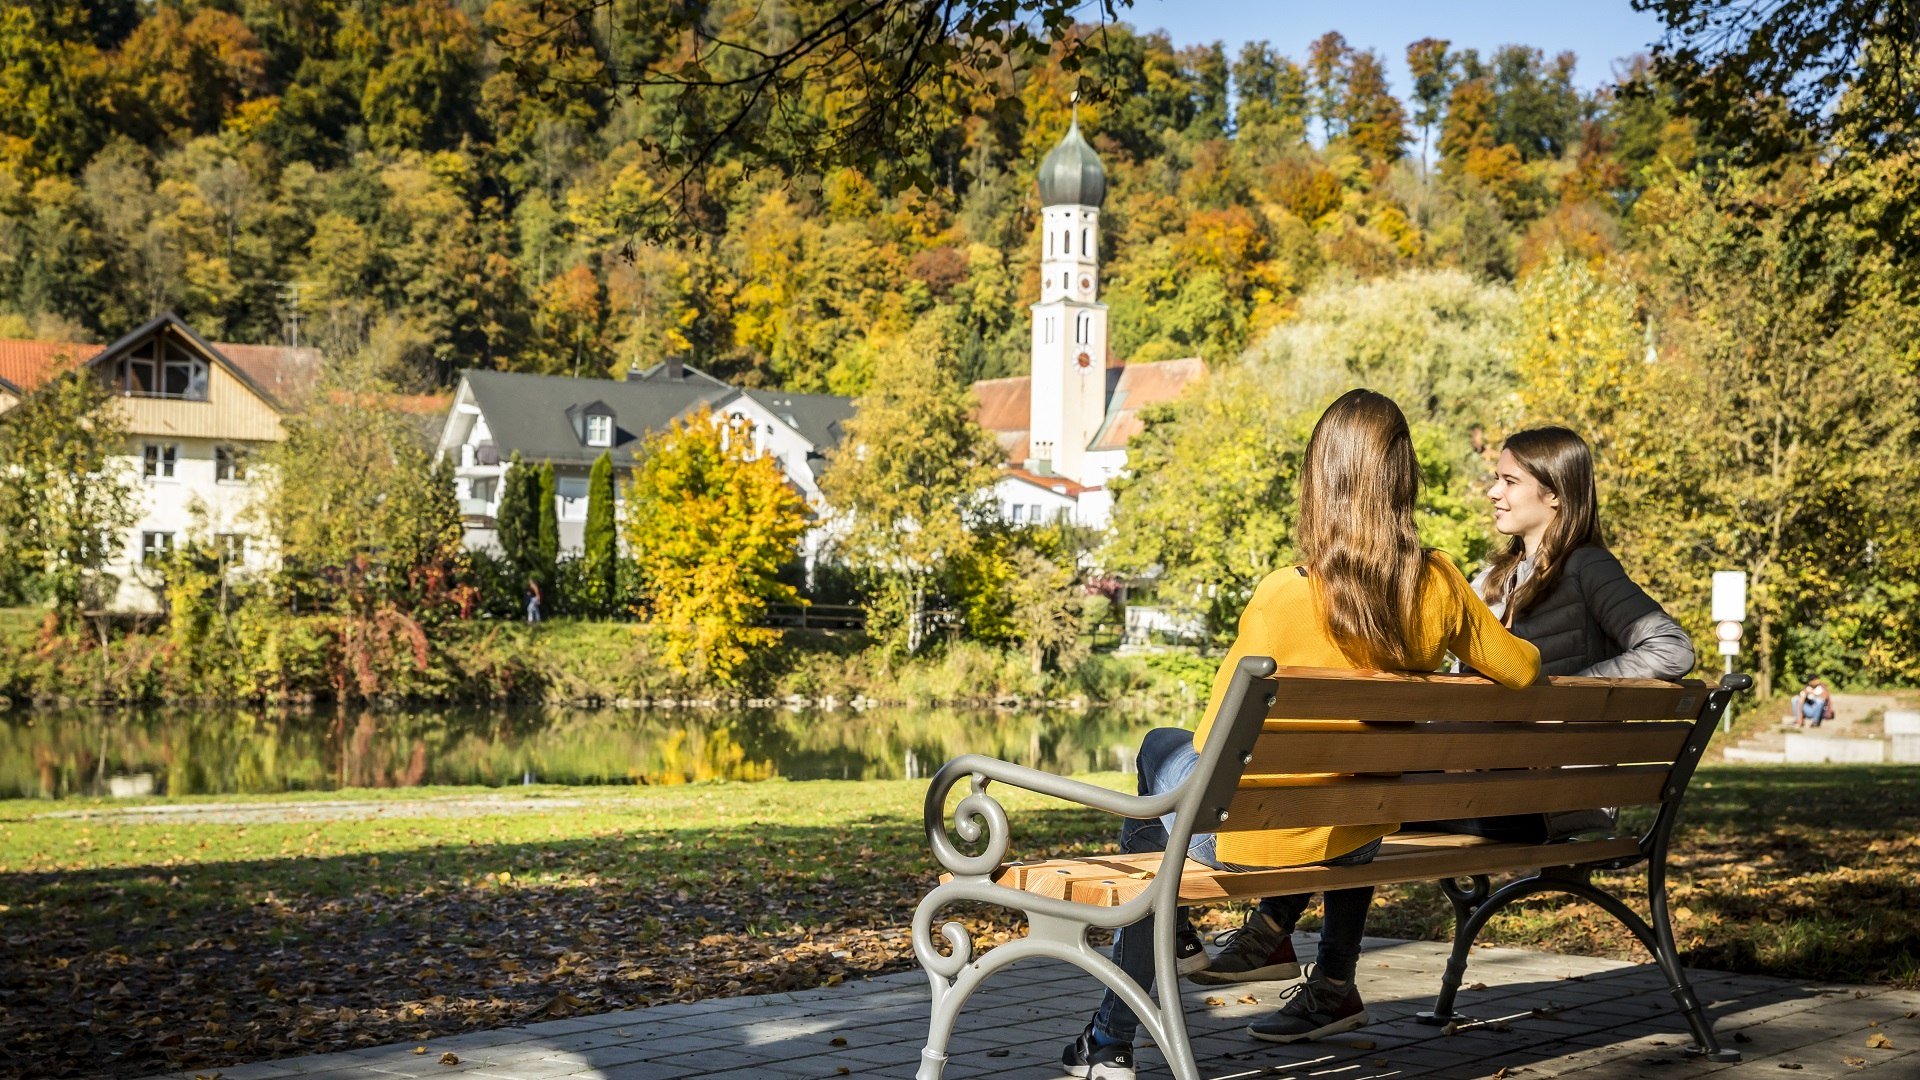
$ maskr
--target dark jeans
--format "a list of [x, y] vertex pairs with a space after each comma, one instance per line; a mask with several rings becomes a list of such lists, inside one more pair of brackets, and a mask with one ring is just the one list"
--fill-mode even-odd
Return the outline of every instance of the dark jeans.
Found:
[[[1354, 974], [1373, 888], [1336, 890], [1326, 894], [1326, 925], [1320, 942], [1319, 963], [1322, 974], [1349, 981]], [[1161, 727], [1146, 734], [1137, 759], [1138, 793], [1144, 796], [1171, 791], [1189, 776], [1199, 760], [1191, 731]], [[1115, 931], [1112, 954], [1115, 963], [1151, 995], [1154, 987], [1153, 917]], [[1160, 819], [1126, 820], [1121, 833], [1121, 849], [1128, 854], [1166, 850], [1173, 813]], [[1136, 1016], [1111, 989], [1103, 997], [1093, 1020], [1107, 1037], [1130, 1043], [1139, 1023]], [[1264, 898], [1260, 905], [1288, 934], [1312, 897], [1305, 895]], [[1191, 838], [1188, 857], [1217, 869], [1235, 871], [1261, 868], [1220, 862], [1216, 857], [1216, 833], [1208, 832]], [[1380, 844], [1376, 840], [1353, 852], [1326, 861], [1323, 865], [1354, 865], [1371, 861]]]

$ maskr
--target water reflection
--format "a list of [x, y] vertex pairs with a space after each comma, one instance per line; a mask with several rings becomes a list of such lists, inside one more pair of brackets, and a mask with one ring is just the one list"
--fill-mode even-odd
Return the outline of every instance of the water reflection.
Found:
[[1155, 717], [1113, 711], [1045, 712], [920, 709], [873, 710], [865, 713], [773, 710], [647, 712], [558, 708], [478, 710], [264, 712], [235, 709], [79, 710], [0, 714], [0, 797], [54, 798], [78, 795], [225, 794], [444, 784], [672, 784], [712, 780], [921, 778], [961, 752], [979, 752], [1055, 771], [1131, 769], [1133, 749]]

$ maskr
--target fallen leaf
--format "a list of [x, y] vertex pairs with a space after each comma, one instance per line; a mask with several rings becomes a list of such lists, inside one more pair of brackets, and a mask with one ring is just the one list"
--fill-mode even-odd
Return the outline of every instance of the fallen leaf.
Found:
[[1254, 996], [1249, 994], [1239, 998], [1238, 1001], [1241, 1004], [1251, 1005], [1258, 1004], [1258, 999]]
[[849, 1067], [843, 1065], [836, 1068], [836, 1075], [850, 1075], [851, 1071]]
[[844, 1037], [836, 1036], [830, 1040], [830, 1045], [837, 1047], [846, 1047], [848, 1043]]
[[1225, 1005], [1226, 1001], [1220, 998], [1212, 996], [1209, 996], [1204, 999], [1204, 1004], [1213, 1007], [1220, 1007]]
[[1778, 1064], [1778, 1068], [1790, 1070], [1800, 1070], [1804, 1067], [1798, 1063], [1792, 1063], [1784, 1062]]
[[440, 1064], [447, 1066], [459, 1065], [461, 1059], [454, 1053], [449, 1051], [442, 1054], [438, 1060]]
[[1487, 984], [1480, 982], [1476, 982], [1463, 987], [1468, 991], [1483, 991], [1487, 989]]
[[1358, 1050], [1371, 1050], [1376, 1048], [1377, 1042], [1362, 1039], [1350, 1041], [1347, 1045]]
[[1010, 1050], [1002, 1048], [988, 1051], [986, 1057], [1005, 1057], [1010, 1056]]
[[1893, 1045], [1888, 1037], [1882, 1033], [1875, 1033], [1868, 1038], [1866, 1042], [1866, 1047], [1874, 1049], [1893, 1049]]
[[1857, 1068], [1864, 1067], [1867, 1063], [1865, 1058], [1854, 1056], [1843, 1056], [1843, 1062], [1848, 1066]]

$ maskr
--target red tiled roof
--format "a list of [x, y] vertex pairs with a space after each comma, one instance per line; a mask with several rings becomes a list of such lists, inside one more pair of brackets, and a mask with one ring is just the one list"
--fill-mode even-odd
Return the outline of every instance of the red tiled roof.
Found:
[[38, 387], [56, 368], [57, 364], [86, 360], [98, 355], [103, 347], [99, 345], [8, 339], [0, 339], [0, 380], [23, 391], [30, 391]]
[[1098, 488], [1077, 483], [1062, 476], [1053, 475], [1043, 476], [1032, 472], [1024, 468], [1009, 466], [1003, 470], [1002, 475], [1023, 481], [1043, 489], [1075, 497]]
[[971, 386], [979, 405], [975, 419], [997, 437], [1005, 461], [1022, 462], [1030, 455], [1029, 438], [1031, 384], [1029, 377], [1010, 377], [976, 382]]
[[211, 342], [212, 347], [228, 359], [259, 389], [283, 406], [299, 396], [316, 382], [321, 372], [322, 358], [318, 349], [269, 345]]
[[1122, 449], [1145, 428], [1138, 412], [1150, 406], [1172, 402], [1181, 396], [1189, 386], [1204, 379], [1207, 373], [1204, 363], [1198, 356], [1161, 362], [1128, 364], [1121, 369], [1118, 382], [1109, 401], [1107, 420], [1089, 448], [1095, 450]]
[[[283, 407], [318, 380], [323, 357], [317, 349], [251, 344], [214, 342], [210, 344], [259, 389]], [[101, 355], [105, 345], [11, 339], [0, 339], [0, 381], [29, 392], [45, 381], [62, 362], [92, 361]]]

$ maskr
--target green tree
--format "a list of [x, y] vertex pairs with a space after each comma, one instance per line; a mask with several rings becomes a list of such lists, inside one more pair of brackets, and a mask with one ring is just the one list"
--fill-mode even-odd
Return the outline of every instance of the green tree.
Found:
[[297, 414], [285, 420], [286, 438], [266, 452], [260, 515], [279, 544], [282, 568], [298, 591], [318, 588], [336, 611], [366, 618], [385, 608], [420, 616], [444, 600], [464, 564], [461, 523], [449, 465], [435, 466], [405, 413], [395, 408], [390, 386], [356, 376], [351, 362]]
[[1450, 41], [1428, 37], [1407, 45], [1406, 58], [1409, 71], [1413, 78], [1413, 99], [1416, 107], [1412, 118], [1421, 131], [1420, 156], [1423, 166], [1427, 157], [1430, 132], [1440, 121], [1456, 75], [1456, 61], [1449, 52]]
[[611, 452], [604, 452], [596, 458], [589, 475], [587, 516], [584, 531], [584, 554], [588, 586], [593, 594], [586, 599], [592, 610], [601, 613], [609, 612], [617, 597], [617, 534], [615, 524], [615, 496]]
[[[537, 475], [516, 450], [512, 454], [502, 477], [501, 494], [496, 513], [496, 532], [503, 554], [522, 577], [530, 575], [536, 559], [539, 531]], [[525, 588], [523, 580], [518, 587]]]
[[557, 483], [554, 468], [550, 460], [543, 463], [537, 474], [536, 502], [536, 540], [533, 553], [533, 575], [544, 589], [552, 590], [559, 553], [559, 543], [557, 509]]
[[0, 589], [33, 584], [49, 598], [63, 626], [76, 620], [91, 593], [111, 594], [98, 578], [100, 569], [124, 549], [123, 531], [136, 517], [135, 492], [116, 456], [125, 452], [126, 425], [103, 382], [69, 358], [66, 365], [12, 408], [0, 414], [0, 475], [8, 478], [0, 487], [0, 560], [38, 582], [0, 580]]
[[751, 425], [739, 418], [719, 418], [704, 408], [649, 439], [628, 488], [626, 533], [629, 549], [648, 585], [647, 614], [667, 660], [684, 672], [728, 682], [758, 653], [778, 642], [779, 632], [758, 625], [770, 603], [795, 601], [797, 592], [779, 580], [779, 571], [793, 559], [808, 523], [806, 506], [772, 457], [753, 455]]
[[880, 358], [869, 392], [857, 399], [856, 410], [822, 480], [822, 491], [838, 518], [836, 541], [847, 562], [876, 581], [868, 625], [895, 646], [914, 652], [921, 644], [928, 588], [947, 563], [969, 550], [975, 541], [969, 527], [985, 515], [985, 500], [1002, 457], [995, 439], [974, 421], [972, 396], [953, 378], [951, 348], [941, 327], [927, 321]]

